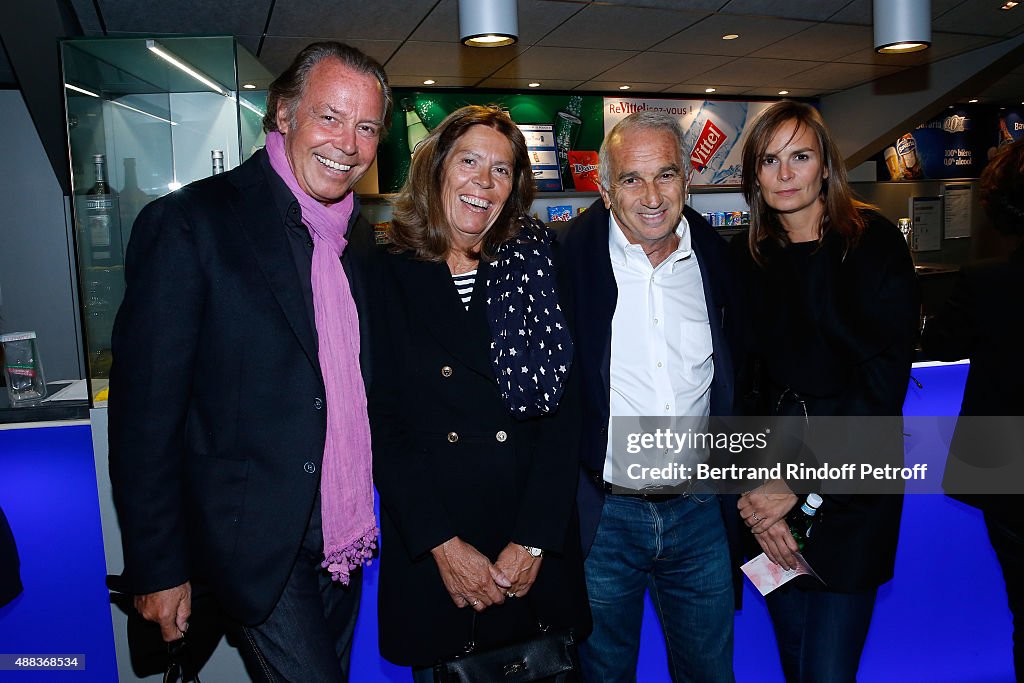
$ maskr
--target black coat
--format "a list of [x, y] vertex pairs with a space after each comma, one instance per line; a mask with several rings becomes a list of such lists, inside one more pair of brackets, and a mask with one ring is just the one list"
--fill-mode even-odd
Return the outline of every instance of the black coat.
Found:
[[398, 664], [426, 665], [458, 653], [470, 638], [472, 610], [456, 608], [444, 586], [430, 549], [457, 535], [494, 561], [509, 542], [543, 548], [545, 554], [537, 581], [526, 599], [514, 599], [484, 612], [478, 619], [478, 642], [485, 644], [525, 637], [533, 632], [528, 600], [544, 622], [588, 633], [589, 617], [573, 501], [577, 481], [576, 442], [566, 423], [572, 421], [572, 390], [567, 392], [556, 415], [522, 421], [513, 419], [502, 402], [489, 353], [490, 335], [484, 296], [486, 265], [480, 268], [469, 312], [463, 307], [446, 264], [419, 261], [406, 254], [381, 254], [373, 297], [374, 381], [370, 390], [370, 412], [374, 453], [374, 478], [381, 498], [382, 538], [379, 598], [380, 647], [383, 657]]
[[[941, 311], [928, 322], [921, 340], [924, 351], [933, 359], [948, 361], [970, 358], [970, 365], [960, 412], [960, 416], [1024, 416], [1024, 368], [1017, 359], [1024, 341], [1024, 248], [1018, 248], [1009, 258], [984, 262], [964, 267], [953, 291]], [[980, 465], [995, 462], [1015, 463], [1009, 466], [991, 470], [995, 477], [1019, 475], [1024, 436], [1021, 432], [1021, 420], [1002, 418], [997, 423], [979, 421], [973, 424], [958, 421], [951, 444], [951, 451], [967, 461], [974, 455]], [[1021, 495], [971, 495], [965, 499], [1018, 530], [1024, 527], [1020, 515]], [[956, 481], [948, 482], [948, 476], [955, 476], [955, 470], [948, 469], [947, 490], [956, 491]], [[983, 494], [984, 490], [973, 490], [972, 494]], [[1021, 490], [1019, 478], [1013, 485]]]
[[[319, 485], [326, 426], [325, 391], [318, 361], [316, 339], [281, 211], [273, 200], [271, 183], [280, 183], [262, 150], [236, 169], [189, 185], [147, 205], [135, 223], [126, 261], [127, 290], [114, 327], [109, 416], [110, 473], [123, 541], [125, 570], [119, 590], [139, 594], [169, 588], [189, 580], [211, 587], [231, 617], [250, 624], [262, 621], [276, 604], [301, 544]], [[356, 245], [351, 243], [343, 258], [357, 303], [362, 300]]]
[[[820, 399], [808, 397], [807, 407], [809, 415], [900, 416], [909, 380], [919, 312], [919, 292], [911, 256], [900, 231], [890, 222], [874, 212], [867, 213], [867, 227], [858, 244], [847, 252], [836, 234], [828, 235], [816, 256], [811, 292], [792, 291], [794, 281], [779, 245], [765, 244], [766, 265], [755, 265], [744, 240], [733, 243], [744, 295], [751, 311], [745, 336], [748, 342], [744, 367], [751, 367], [750, 357], [764, 356], [766, 348], [792, 348], [798, 341], [786, 326], [788, 319], [808, 320], [803, 313], [790, 315], [793, 302], [802, 300], [810, 312], [811, 333], [819, 335], [827, 348], [824, 363], [840, 385], [835, 394]], [[826, 496], [811, 539], [803, 554], [832, 591], [857, 591], [877, 586], [892, 578], [902, 507], [902, 495], [847, 494]], [[780, 389], [790, 387], [799, 391], [783, 368], [796, 364], [761, 357], [759, 376], [745, 379], [758, 385], [764, 403], [748, 408], [766, 414], [774, 412]], [[902, 463], [903, 446], [898, 428], [887, 445], [894, 459]]]

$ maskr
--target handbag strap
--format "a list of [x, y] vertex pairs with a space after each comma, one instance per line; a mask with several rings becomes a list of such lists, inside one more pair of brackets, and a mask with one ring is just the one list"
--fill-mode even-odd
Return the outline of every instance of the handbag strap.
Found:
[[[550, 629], [550, 625], [545, 625], [540, 619], [537, 613], [535, 605], [529, 596], [520, 599], [526, 604], [530, 614], [531, 619], [537, 626], [538, 633], [544, 634]], [[474, 610], [472, 616], [470, 632], [470, 638], [463, 649], [463, 654], [468, 654], [474, 652], [477, 646], [476, 640], [477, 632], [477, 621], [479, 613]], [[197, 680], [196, 683], [201, 683]]]

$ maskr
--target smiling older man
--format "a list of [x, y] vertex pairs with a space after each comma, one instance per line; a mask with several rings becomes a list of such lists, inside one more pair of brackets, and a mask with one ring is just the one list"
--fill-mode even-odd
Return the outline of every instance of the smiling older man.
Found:
[[251, 672], [261, 680], [312, 682], [347, 680], [348, 657], [359, 598], [360, 568], [376, 544], [365, 389], [360, 366], [360, 262], [348, 238], [360, 215], [352, 188], [374, 161], [379, 140], [390, 118], [391, 93], [381, 65], [354, 48], [331, 41], [308, 46], [270, 87], [266, 119], [267, 145], [235, 170], [193, 183], [147, 206], [134, 226], [126, 263], [127, 291], [114, 328], [109, 414], [110, 470], [126, 561], [121, 589], [135, 595], [135, 605], [144, 618], [159, 624], [165, 641], [177, 640], [187, 630], [193, 592], [210, 591], [240, 629], [240, 645]]

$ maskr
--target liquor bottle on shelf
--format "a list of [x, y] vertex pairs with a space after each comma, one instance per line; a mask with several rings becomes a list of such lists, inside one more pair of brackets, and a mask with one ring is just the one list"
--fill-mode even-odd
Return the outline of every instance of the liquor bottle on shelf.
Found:
[[89, 266], [111, 267], [123, 264], [118, 197], [110, 187], [107, 177], [105, 154], [94, 154], [95, 184], [87, 191], [81, 206], [84, 210], [81, 214], [84, 223], [82, 227], [90, 261]]
[[815, 493], [810, 493], [801, 507], [790, 512], [786, 519], [790, 530], [797, 542], [799, 550], [803, 550], [807, 541], [810, 537], [816, 514], [822, 502], [821, 496]]
[[428, 131], [423, 121], [411, 103], [408, 99], [402, 99], [402, 106], [405, 113], [405, 117], [407, 133], [407, 142], [411, 155], [422, 140], [427, 137]]
[[223, 150], [211, 150], [212, 171], [212, 175], [217, 175], [225, 171], [224, 164], [224, 154]]

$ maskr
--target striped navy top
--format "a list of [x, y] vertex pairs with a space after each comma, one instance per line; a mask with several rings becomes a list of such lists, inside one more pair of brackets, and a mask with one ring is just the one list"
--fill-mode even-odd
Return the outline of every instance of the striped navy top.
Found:
[[477, 269], [453, 276], [453, 281], [460, 297], [467, 311], [471, 302], [473, 290], [477, 273]]

